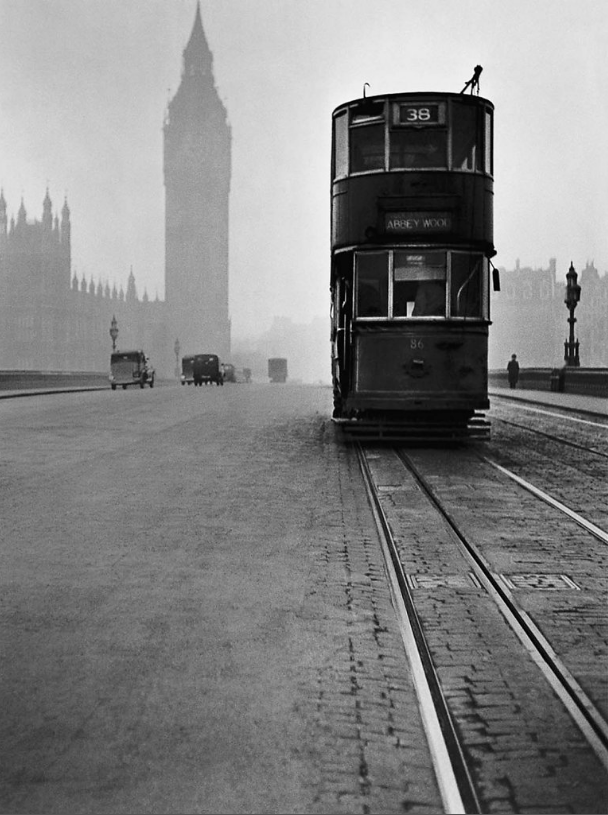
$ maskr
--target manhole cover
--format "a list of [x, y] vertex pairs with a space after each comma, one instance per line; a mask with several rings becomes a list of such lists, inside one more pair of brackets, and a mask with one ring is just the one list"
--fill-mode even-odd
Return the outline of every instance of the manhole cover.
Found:
[[502, 579], [507, 586], [512, 589], [560, 590], [580, 590], [580, 587], [566, 575], [560, 574], [532, 573], [523, 574], [501, 575]]

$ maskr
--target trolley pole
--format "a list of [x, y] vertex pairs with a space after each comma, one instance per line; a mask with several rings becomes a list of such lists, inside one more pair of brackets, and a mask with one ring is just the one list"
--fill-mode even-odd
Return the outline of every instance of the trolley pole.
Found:
[[579, 341], [574, 339], [574, 325], [577, 320], [574, 316], [574, 312], [577, 305], [580, 300], [581, 287], [577, 283], [577, 274], [572, 263], [566, 276], [567, 282], [565, 303], [569, 311], [569, 338], [564, 344], [565, 350], [565, 354], [564, 358], [566, 366], [573, 367], [580, 367], [579, 348]]

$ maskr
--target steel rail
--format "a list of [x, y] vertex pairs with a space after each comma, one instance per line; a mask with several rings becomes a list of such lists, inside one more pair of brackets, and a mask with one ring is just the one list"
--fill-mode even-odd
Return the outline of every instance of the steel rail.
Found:
[[486, 457], [480, 455], [481, 460], [495, 468], [543, 501], [567, 515], [588, 532], [593, 535], [601, 541], [608, 544], [608, 533], [583, 517], [547, 493], [541, 490], [511, 471]]
[[411, 669], [427, 738], [433, 760], [435, 773], [446, 813], [481, 813], [482, 809], [458, 739], [453, 721], [438, 678], [398, 553], [396, 545], [361, 445], [357, 443], [356, 450], [365, 488], [378, 531], [394, 603], [398, 613], [400, 631]]
[[395, 453], [413, 476], [423, 492], [445, 520], [460, 542], [479, 580], [494, 600], [503, 615], [566, 708], [568, 712], [581, 731], [603, 766], [608, 770], [608, 723], [554, 651], [550, 644], [526, 612], [520, 609], [508, 589], [492, 571], [475, 545], [468, 541], [424, 477], [403, 450]]
[[[527, 404], [522, 404], [522, 400], [493, 392], [489, 394], [491, 398], [497, 398], [509, 402], [510, 406], [514, 406], [520, 409], [562, 419], [566, 421], [575, 422], [601, 428], [608, 429], [606, 422], [600, 422], [582, 419], [567, 414], [573, 412], [594, 416], [604, 417], [605, 414], [592, 411], [581, 408], [569, 407], [560, 405], [555, 407], [565, 412], [560, 413], [543, 409], [538, 407], [531, 407], [529, 399]], [[608, 415], [604, 418], [608, 419]]]
[[548, 439], [580, 450], [584, 452], [589, 453], [606, 458], [608, 458], [608, 454], [585, 446], [561, 437], [553, 435], [519, 423], [497, 417], [493, 417], [493, 422], [500, 422], [504, 424], [531, 432], [544, 437]]

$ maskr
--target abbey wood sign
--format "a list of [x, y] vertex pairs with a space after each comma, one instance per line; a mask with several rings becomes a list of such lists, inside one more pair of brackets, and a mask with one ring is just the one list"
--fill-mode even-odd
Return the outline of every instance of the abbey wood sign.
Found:
[[448, 212], [391, 212], [385, 214], [385, 229], [386, 233], [428, 233], [449, 232], [452, 228], [452, 214]]

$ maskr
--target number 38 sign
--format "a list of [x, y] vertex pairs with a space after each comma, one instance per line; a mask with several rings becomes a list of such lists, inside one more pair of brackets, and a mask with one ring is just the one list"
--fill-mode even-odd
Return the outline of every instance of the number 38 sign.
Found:
[[438, 103], [432, 103], [426, 104], [422, 103], [420, 104], [400, 104], [396, 106], [394, 118], [394, 124], [402, 126], [419, 126], [440, 125], [445, 123], [445, 105]]

